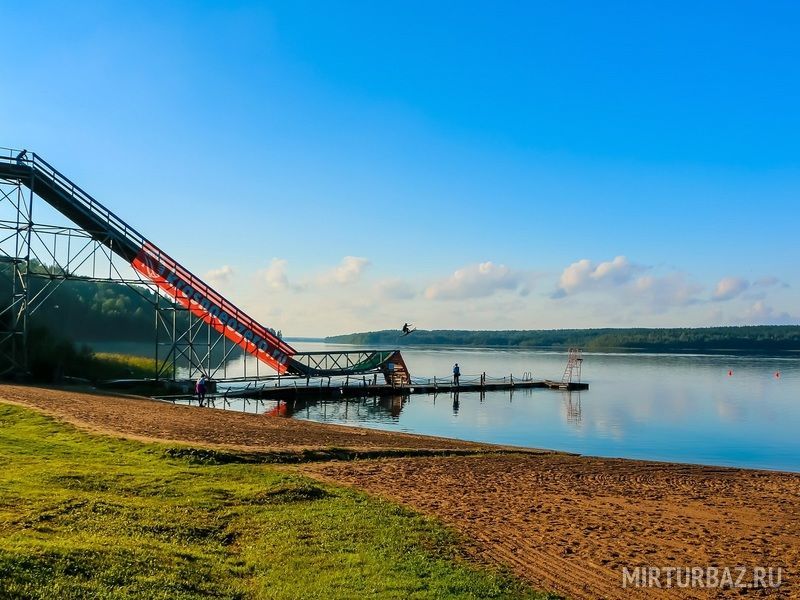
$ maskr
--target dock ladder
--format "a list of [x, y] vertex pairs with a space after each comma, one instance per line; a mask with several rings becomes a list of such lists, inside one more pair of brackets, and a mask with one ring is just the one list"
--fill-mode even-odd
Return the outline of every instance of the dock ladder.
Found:
[[573, 376], [575, 377], [577, 383], [581, 383], [581, 367], [583, 359], [581, 349], [577, 348], [569, 348], [568, 361], [561, 382], [566, 386], [573, 382]]

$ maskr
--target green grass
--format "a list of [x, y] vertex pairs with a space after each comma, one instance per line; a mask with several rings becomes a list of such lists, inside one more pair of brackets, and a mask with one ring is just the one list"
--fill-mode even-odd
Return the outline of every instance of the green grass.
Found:
[[62, 600], [82, 598], [236, 599], [265, 598], [543, 598], [501, 573], [476, 568], [460, 556], [453, 535], [436, 523], [393, 504], [345, 489], [326, 485], [275, 467], [256, 464], [210, 464], [192, 459], [190, 454], [170, 452], [168, 446], [127, 441], [87, 434], [30, 411], [0, 404], [0, 598], [55, 598]]
[[131, 378], [155, 378], [156, 370], [155, 359], [151, 358], [115, 353], [94, 353], [92, 356], [90, 377], [94, 379]]

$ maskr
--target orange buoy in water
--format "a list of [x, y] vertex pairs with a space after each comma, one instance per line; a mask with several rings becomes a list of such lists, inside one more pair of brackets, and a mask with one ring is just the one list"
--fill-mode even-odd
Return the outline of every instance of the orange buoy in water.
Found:
[[733, 374], [733, 370], [729, 370], [728, 372], [728, 376], [732, 376]]
[[778, 371], [775, 372], [775, 377], [778, 378], [780, 378], [780, 372]]

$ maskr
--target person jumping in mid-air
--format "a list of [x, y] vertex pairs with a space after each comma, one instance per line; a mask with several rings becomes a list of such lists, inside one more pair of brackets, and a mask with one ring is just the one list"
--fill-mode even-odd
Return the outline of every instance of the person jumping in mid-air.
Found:
[[410, 327], [414, 326], [407, 323], [405, 323], [402, 328], [402, 331], [404, 335], [408, 335], [414, 331], [416, 331]]

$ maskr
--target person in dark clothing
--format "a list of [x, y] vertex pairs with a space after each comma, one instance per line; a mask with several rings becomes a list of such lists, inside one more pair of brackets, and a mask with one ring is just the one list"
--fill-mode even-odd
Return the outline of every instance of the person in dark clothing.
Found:
[[196, 384], [196, 392], [198, 399], [199, 405], [202, 407], [204, 404], [207, 386], [207, 383], [205, 375], [201, 375]]
[[456, 363], [453, 368], [453, 382], [455, 386], [459, 385], [460, 372], [460, 368], [458, 364], [459, 363]]

